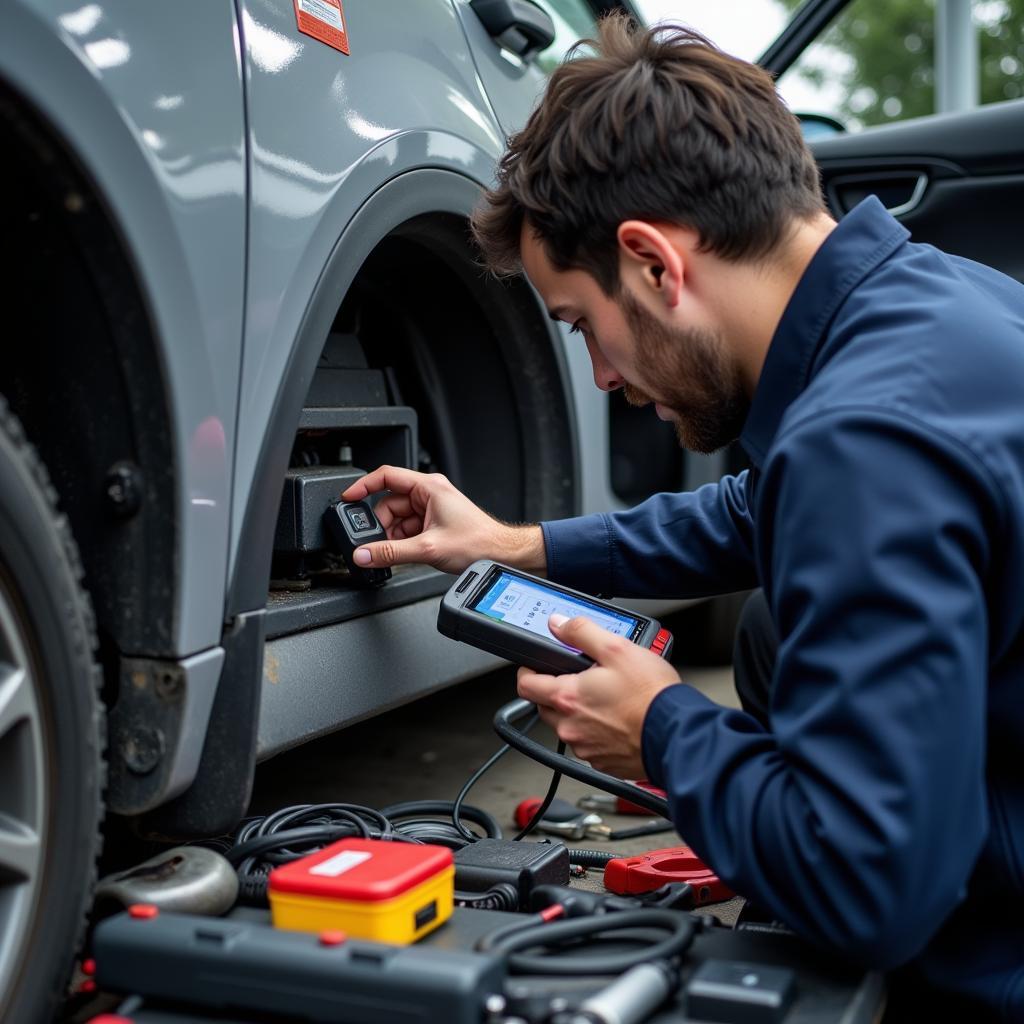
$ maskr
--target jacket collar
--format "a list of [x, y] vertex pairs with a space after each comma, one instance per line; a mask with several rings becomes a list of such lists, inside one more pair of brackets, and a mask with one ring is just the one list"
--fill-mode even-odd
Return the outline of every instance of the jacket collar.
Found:
[[861, 281], [909, 238], [909, 232], [887, 212], [877, 197], [869, 196], [847, 214], [827, 237], [808, 265], [789, 301], [770, 344], [740, 441], [757, 468], [761, 467], [787, 409], [810, 383], [815, 356], [827, 336], [828, 328], [841, 305]]

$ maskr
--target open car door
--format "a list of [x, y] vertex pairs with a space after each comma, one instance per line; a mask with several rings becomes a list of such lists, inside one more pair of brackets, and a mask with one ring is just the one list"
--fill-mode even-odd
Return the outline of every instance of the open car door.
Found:
[[[1024, 281], [1024, 250], [1020, 244], [1024, 223], [1024, 99], [991, 100], [1023, 95], [1024, 6], [1017, 2], [1000, 5], [995, 20], [985, 24], [986, 10], [968, 0], [937, 0], [933, 7], [923, 2], [914, 22], [876, 0], [809, 0], [759, 61], [777, 77], [780, 90], [798, 115], [803, 105], [787, 96], [787, 85], [802, 78], [801, 98], [812, 96], [815, 82], [820, 89], [815, 108], [828, 115], [863, 107], [868, 116], [860, 130], [807, 137], [820, 166], [827, 200], [833, 214], [839, 218], [868, 194], [876, 194], [918, 241], [982, 262]], [[901, 121], [895, 117], [923, 107], [935, 111]], [[838, 70], [831, 78], [825, 66], [829, 60]], [[891, 117], [890, 123], [870, 124]]]

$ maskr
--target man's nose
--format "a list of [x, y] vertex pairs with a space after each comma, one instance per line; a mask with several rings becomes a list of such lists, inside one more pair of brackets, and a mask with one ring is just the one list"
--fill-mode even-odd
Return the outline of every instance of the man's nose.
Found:
[[624, 378], [607, 362], [599, 348], [593, 340], [587, 339], [587, 348], [591, 359], [595, 383], [600, 390], [611, 392], [620, 388], [625, 384]]

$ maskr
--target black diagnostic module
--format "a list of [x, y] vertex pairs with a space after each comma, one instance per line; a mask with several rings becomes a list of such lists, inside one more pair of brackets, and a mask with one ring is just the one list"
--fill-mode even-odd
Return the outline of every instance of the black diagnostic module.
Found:
[[354, 581], [363, 586], [378, 587], [384, 584], [392, 575], [390, 568], [373, 568], [357, 565], [352, 558], [355, 549], [365, 544], [388, 539], [386, 533], [374, 514], [373, 510], [365, 501], [349, 502], [333, 503], [324, 514], [324, 526], [337, 552], [342, 555]]
[[582, 671], [594, 664], [589, 657], [557, 640], [548, 629], [548, 617], [554, 613], [585, 617], [606, 629], [668, 658], [672, 647], [672, 635], [655, 620], [585, 594], [495, 562], [483, 560], [474, 563], [463, 572], [441, 600], [437, 626], [442, 634], [538, 671], [558, 674]]

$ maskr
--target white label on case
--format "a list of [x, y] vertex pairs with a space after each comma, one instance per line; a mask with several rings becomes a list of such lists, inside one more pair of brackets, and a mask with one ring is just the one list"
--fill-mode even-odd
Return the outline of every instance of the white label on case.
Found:
[[316, 865], [309, 870], [309, 874], [321, 876], [336, 877], [348, 871], [371, 858], [372, 854], [368, 852], [350, 851], [344, 851]]

